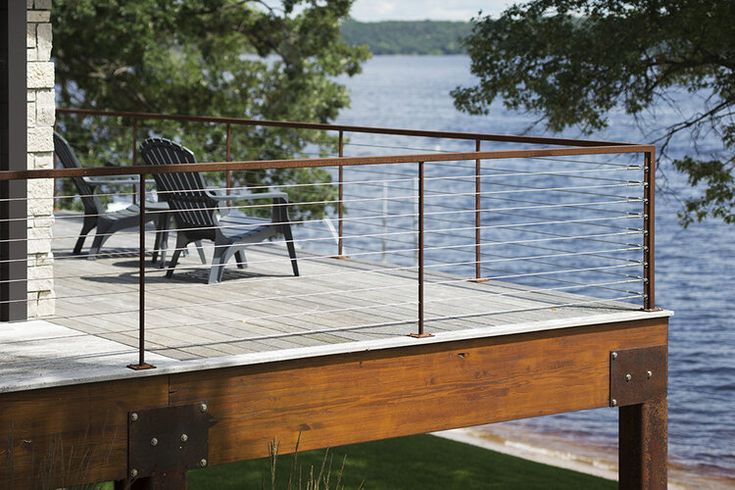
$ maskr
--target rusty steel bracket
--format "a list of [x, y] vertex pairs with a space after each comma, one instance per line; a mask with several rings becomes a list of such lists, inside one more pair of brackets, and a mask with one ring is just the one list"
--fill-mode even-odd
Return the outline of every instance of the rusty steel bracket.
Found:
[[183, 472], [187, 469], [202, 468], [208, 466], [208, 436], [211, 419], [206, 402], [200, 404], [132, 411], [128, 413], [128, 479], [130, 480], [162, 474], [178, 470]]
[[667, 345], [653, 347], [619, 350], [610, 352], [610, 390], [609, 403], [611, 407], [635, 405], [666, 396], [668, 372], [667, 359]]

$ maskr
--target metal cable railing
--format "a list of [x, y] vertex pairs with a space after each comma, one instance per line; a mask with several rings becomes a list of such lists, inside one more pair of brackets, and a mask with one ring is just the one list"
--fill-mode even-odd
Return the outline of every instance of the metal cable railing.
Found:
[[[262, 123], [228, 118], [193, 118], [190, 122], [226, 125], [225, 161], [162, 166], [96, 167], [0, 172], [0, 181], [28, 181], [131, 176], [139, 182], [134, 191], [102, 182], [95, 193], [62, 191], [53, 196], [1, 197], [2, 202], [50, 208], [48, 215], [7, 217], [3, 223], [26, 226], [27, 236], [0, 235], [2, 244], [27, 247], [32, 260], [26, 276], [1, 278], [2, 287], [42, 291], [43, 283], [56, 293], [0, 297], [0, 306], [44, 309], [43, 302], [56, 306], [46, 320], [131, 346], [114, 352], [139, 354], [133, 369], [149, 368], [146, 352], [180, 358], [219, 355], [406, 335], [421, 337], [474, 325], [529, 321], [547, 314], [582, 315], [594, 311], [613, 311], [655, 307], [653, 272], [653, 147], [645, 145], [378, 128], [263, 122], [262, 126], [336, 132], [337, 157], [323, 157], [331, 152], [318, 148], [309, 159], [233, 162], [233, 129]], [[244, 184], [249, 171], [310, 168], [327, 168], [329, 179], [273, 185]], [[361, 135], [405, 138], [455, 139], [476, 144], [472, 152], [400, 142], [348, 141], [347, 136]], [[149, 119], [190, 120], [181, 116], [103, 114], [132, 120], [133, 163], [141, 159], [137, 147]], [[180, 181], [198, 172], [214, 185], [174, 190], [157, 187], [166, 175]], [[482, 151], [481, 142], [554, 144], [562, 147]], [[364, 153], [399, 150], [427, 152], [414, 154], [344, 156], [347, 147]], [[98, 228], [86, 230], [93, 248], [85, 254], [78, 227], [94, 221]], [[20, 266], [29, 258], [1, 258], [0, 267]], [[81, 117], [98, 117], [90, 111], [62, 111]], [[127, 226], [107, 228], [99, 223], [117, 221]], [[52, 227], [35, 226], [42, 219], [53, 219]], [[201, 202], [202, 194], [217, 197]], [[100, 207], [88, 208], [93, 198]]]

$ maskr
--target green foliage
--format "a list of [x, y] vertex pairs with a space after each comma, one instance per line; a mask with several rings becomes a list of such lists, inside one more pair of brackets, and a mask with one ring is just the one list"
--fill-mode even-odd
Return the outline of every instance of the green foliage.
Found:
[[[322, 122], [332, 122], [349, 103], [347, 88], [333, 81], [338, 75], [357, 75], [368, 50], [349, 46], [340, 39], [339, 23], [348, 13], [353, 0], [283, 0], [278, 8], [253, 0], [56, 0], [53, 11], [56, 78], [61, 106], [171, 114], [233, 116], [237, 117]], [[62, 116], [58, 124], [85, 164], [126, 163], [132, 158], [130, 120]], [[335, 137], [324, 132], [256, 127], [233, 126], [232, 159], [239, 160], [290, 158], [302, 155], [309, 147], [323, 153], [335, 153]], [[136, 135], [138, 143], [151, 134], [177, 139], [194, 151], [198, 161], [223, 161], [225, 157], [225, 126], [157, 121], [143, 121]], [[251, 171], [235, 175], [235, 184], [264, 186], [282, 183], [329, 182], [328, 172], [318, 169], [291, 172]], [[332, 186], [290, 188], [291, 201], [322, 201], [335, 199]], [[324, 205], [299, 208], [296, 217], [319, 218], [326, 212]]]
[[[340, 467], [338, 475], [344, 488], [357, 489], [363, 487], [370, 489], [519, 489], [583, 489], [592, 490], [616, 488], [616, 482], [606, 480], [497, 453], [476, 447], [428, 435], [421, 435], [334, 448], [328, 453], [334, 457], [334, 469]], [[289, 488], [289, 482], [298, 489], [286, 475], [299, 473], [298, 468], [304, 468], [303, 480], [308, 481], [309, 468], [314, 468], [317, 475], [324, 465], [331, 466], [331, 461], [324, 451], [310, 451], [299, 454], [296, 462], [290, 461], [293, 456], [279, 456], [279, 465], [284, 475], [272, 485], [263, 485], [263, 480], [269, 483], [274, 462], [267, 459], [239, 462], [189, 472], [189, 488], [193, 490], [222, 490], [250, 488]]]
[[[487, 114], [494, 99], [501, 97], [507, 108], [535, 112], [542, 116], [549, 129], [556, 131], [575, 125], [588, 132], [605, 128], [610, 109], [622, 106], [628, 114], [637, 115], [673, 90], [681, 86], [693, 93], [704, 89], [712, 94], [703, 110], [668, 128], [661, 141], [664, 156], [671, 138], [680, 131], [698, 131], [712, 129], [723, 136], [723, 142], [730, 155], [735, 149], [733, 111], [735, 104], [735, 51], [731, 45], [735, 35], [735, 3], [730, 0], [618, 0], [535, 0], [508, 8], [496, 21], [488, 17], [475, 19], [472, 33], [467, 42], [473, 73], [480, 78], [476, 86], [455, 89], [452, 94], [459, 109], [475, 114]], [[701, 195], [687, 200], [681, 216], [683, 225], [710, 216], [732, 222], [734, 181], [731, 177], [734, 162], [728, 157], [725, 162], [701, 161], [688, 157], [675, 163], [675, 168], [687, 175], [691, 183], [706, 184]]]
[[372, 53], [377, 55], [390, 54], [409, 54], [426, 55], [457, 54], [466, 52], [461, 41], [471, 33], [471, 24], [467, 22], [429, 21], [407, 21], [359, 22], [350, 19], [343, 22], [341, 29], [343, 37], [348, 44], [355, 46], [366, 45]]

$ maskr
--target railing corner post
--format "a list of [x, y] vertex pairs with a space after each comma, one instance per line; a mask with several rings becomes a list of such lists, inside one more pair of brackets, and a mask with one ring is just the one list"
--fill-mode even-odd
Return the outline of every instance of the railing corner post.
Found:
[[644, 295], [644, 310], [648, 311], [652, 311], [656, 309], [655, 295], [655, 177], [656, 169], [655, 148], [645, 152], [644, 161], [644, 208], [643, 212], [644, 218], [644, 237], [643, 244], [644, 248], [643, 259]]

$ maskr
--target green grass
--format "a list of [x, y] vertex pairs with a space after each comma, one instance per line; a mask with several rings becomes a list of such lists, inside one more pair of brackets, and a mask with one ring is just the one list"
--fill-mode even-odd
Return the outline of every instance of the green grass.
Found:
[[[364, 482], [364, 489], [447, 489], [583, 489], [588, 490], [617, 488], [615, 482], [520, 459], [457, 442], [426, 435], [421, 435], [341, 447], [332, 449], [332, 480], [339, 471], [343, 458], [347, 457], [343, 475], [346, 488], [354, 489]], [[189, 490], [270, 489], [270, 467], [267, 459], [216, 466], [205, 470], [189, 472]], [[310, 466], [314, 466], [314, 473], [318, 472], [324, 458], [324, 450], [299, 453], [298, 460], [305, 478], [308, 474]], [[278, 456], [277, 467], [279, 488], [285, 488], [293, 460], [291, 455]]]

